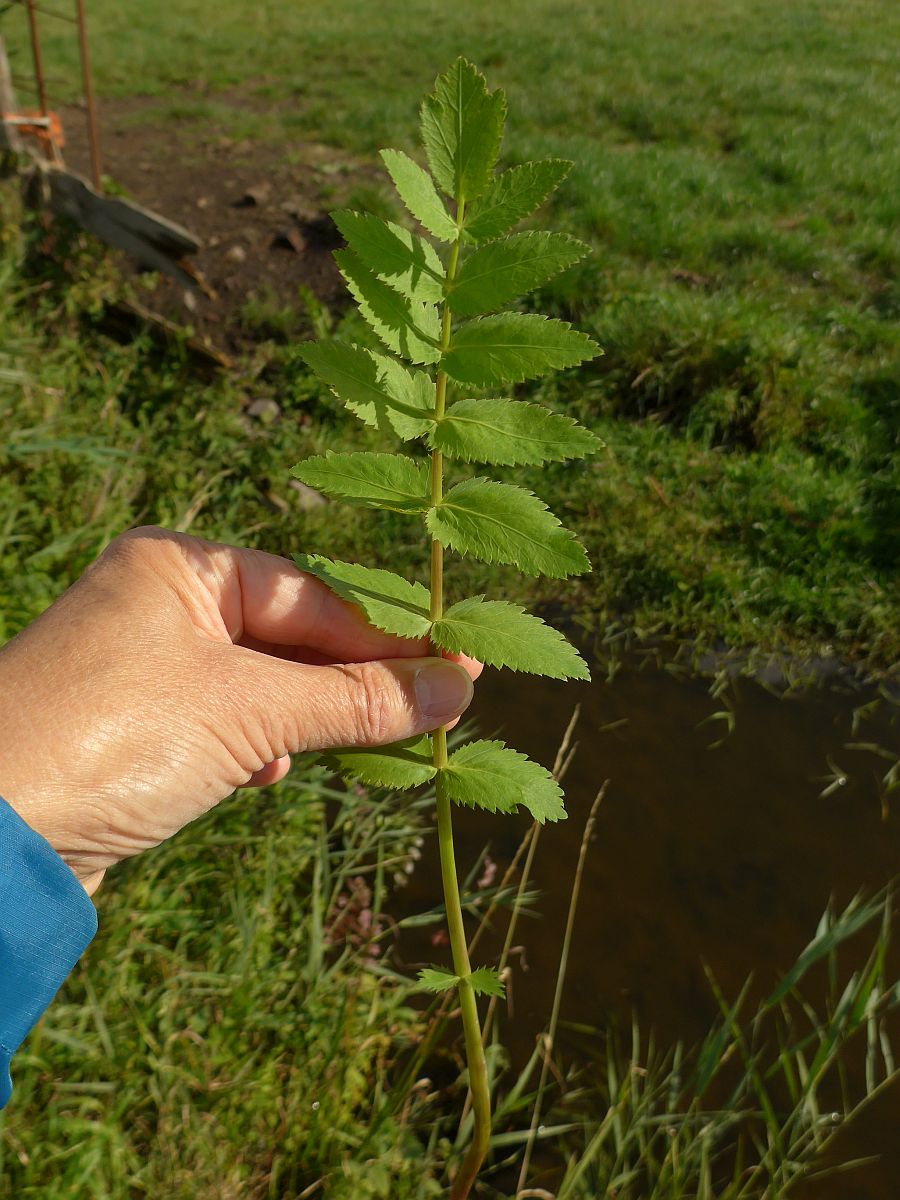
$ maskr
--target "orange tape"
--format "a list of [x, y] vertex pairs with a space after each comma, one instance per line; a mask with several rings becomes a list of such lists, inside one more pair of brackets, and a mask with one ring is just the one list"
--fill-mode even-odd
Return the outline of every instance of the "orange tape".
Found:
[[0, 113], [4, 122], [8, 121], [17, 130], [20, 135], [33, 137], [39, 144], [48, 158], [56, 158], [55, 151], [60, 150], [64, 147], [65, 141], [62, 123], [57, 113], [51, 111], [44, 114], [37, 110], [24, 110], [17, 113]]

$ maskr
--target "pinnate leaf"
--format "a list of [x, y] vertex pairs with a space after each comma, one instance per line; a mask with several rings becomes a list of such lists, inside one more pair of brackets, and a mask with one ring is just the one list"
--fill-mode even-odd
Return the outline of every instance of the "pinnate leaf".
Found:
[[440, 422], [434, 424], [429, 436], [429, 445], [451, 458], [505, 465], [530, 464], [584, 457], [595, 452], [603, 446], [602, 440], [567, 416], [555, 413], [541, 406], [507, 399], [463, 399], [452, 405]]
[[432, 745], [430, 736], [424, 735], [373, 749], [343, 749], [332, 751], [324, 755], [325, 761], [341, 773], [355, 778], [368, 785], [399, 790], [409, 790], [431, 780], [436, 772], [432, 759]]
[[469, 63], [460, 57], [447, 73], [436, 79], [434, 92], [423, 99], [421, 111], [422, 137], [432, 174], [440, 187], [450, 198], [470, 200], [481, 194], [489, 182], [498, 157], [505, 116], [505, 99], [502, 91], [488, 92], [484, 77]]
[[363, 317], [389, 349], [415, 363], [427, 364], [436, 362], [440, 356], [438, 341], [440, 334], [440, 323], [436, 306], [404, 298], [364, 265], [352, 251], [340, 250], [335, 252], [334, 257]]
[[409, 371], [393, 358], [336, 340], [326, 342], [308, 343], [300, 347], [300, 355], [346, 406], [367, 424], [395, 433], [404, 440], [420, 437], [433, 424], [432, 415], [434, 408], [434, 383], [425, 372]]
[[418, 582], [410, 582], [387, 570], [327, 559], [319, 555], [298, 554], [294, 556], [294, 561], [299, 569], [318, 578], [342, 599], [357, 606], [372, 625], [385, 632], [407, 638], [421, 638], [428, 634], [431, 626], [429, 591]]
[[473, 204], [465, 216], [464, 227], [467, 237], [477, 242], [501, 236], [540, 206], [569, 173], [573, 164], [566, 160], [550, 159], [525, 163], [511, 168], [493, 177], [485, 192]]
[[462, 746], [451, 756], [447, 767], [440, 770], [448, 796], [457, 803], [490, 811], [512, 812], [520, 805], [526, 808], [538, 822], [565, 819], [562, 791], [550, 773], [544, 768], [498, 740], [486, 741], [478, 740]]
[[504, 313], [464, 323], [455, 331], [450, 348], [441, 361], [442, 368], [456, 381], [477, 386], [489, 386], [534, 378], [550, 370], [571, 367], [594, 357], [602, 351], [585, 333], [572, 329], [568, 323], [534, 314]]
[[392, 222], [385, 222], [372, 215], [343, 210], [332, 214], [333, 220], [358, 259], [381, 279], [410, 300], [428, 303], [441, 302], [444, 295], [444, 267], [431, 243]]
[[456, 986], [460, 981], [459, 976], [439, 968], [424, 968], [419, 971], [418, 981], [422, 989], [437, 994], [444, 992]]
[[564, 529], [542, 501], [531, 492], [513, 485], [475, 478], [456, 485], [444, 497], [442, 503], [428, 510], [426, 522], [431, 533], [443, 545], [486, 562], [501, 562], [516, 565], [525, 573], [533, 575], [544, 574], [559, 578], [588, 571], [590, 567], [585, 551], [570, 531]]
[[477, 995], [484, 995], [496, 997], [503, 997], [505, 993], [504, 985], [497, 970], [486, 967], [482, 967], [475, 970], [468, 976], [470, 984]]
[[543, 232], [525, 232], [482, 245], [466, 258], [448, 295], [449, 308], [458, 316], [469, 316], [492, 311], [523, 295], [583, 258], [590, 248], [584, 243], [566, 234]]
[[381, 156], [400, 198], [414, 218], [435, 237], [442, 241], [449, 242], [456, 239], [458, 232], [456, 224], [448, 214], [429, 174], [405, 154], [399, 151], [387, 149], [381, 151]]
[[505, 601], [488, 601], [479, 595], [462, 600], [451, 606], [432, 627], [431, 639], [444, 650], [454, 653], [463, 653], [491, 666], [503, 667], [558, 679], [574, 678], [587, 680], [591, 677], [587, 666], [576, 649], [557, 631], [519, 606]]
[[291, 474], [306, 484], [332, 497], [339, 497], [363, 506], [410, 513], [424, 511], [430, 503], [428, 468], [404, 455], [370, 452], [342, 453], [327, 451], [325, 455], [309, 458], [292, 468]]

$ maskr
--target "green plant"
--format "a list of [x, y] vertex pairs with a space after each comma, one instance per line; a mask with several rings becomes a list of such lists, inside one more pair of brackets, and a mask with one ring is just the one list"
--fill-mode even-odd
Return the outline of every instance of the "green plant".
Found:
[[[470, 476], [444, 492], [444, 461], [514, 466], [585, 457], [601, 445], [596, 437], [567, 416], [509, 398], [483, 398], [480, 391], [536, 378], [551, 369], [576, 366], [600, 352], [592, 340], [562, 321], [499, 309], [581, 259], [588, 248], [568, 234], [508, 231], [537, 208], [567, 174], [571, 164], [560, 160], [529, 162], [495, 175], [505, 117], [504, 93], [490, 92], [476, 68], [459, 58], [421, 104], [421, 131], [431, 175], [398, 150], [381, 153], [402, 202], [445, 251], [440, 254], [431, 240], [372, 215], [342, 210], [333, 216], [349, 247], [334, 254], [364, 320], [392, 353], [424, 369], [408, 369], [395, 357], [340, 341], [314, 343], [302, 350], [305, 360], [359, 419], [407, 442], [423, 442], [430, 458], [375, 452], [332, 453], [307, 459], [292, 470], [301, 481], [337, 499], [423, 518], [430, 541], [430, 590], [383, 570], [306, 554], [295, 561], [361, 610], [378, 628], [404, 637], [429, 639], [431, 654], [464, 653], [490, 664], [560, 678], [589, 678], [586, 664], [563, 636], [515, 604], [472, 595], [444, 608], [443, 550], [448, 549], [491, 563], [511, 564], [528, 574], [565, 578], [590, 570], [585, 550], [532, 492], [516, 485]], [[434, 781], [441, 867], [454, 971], [430, 969], [421, 972], [421, 986], [433, 992], [458, 989], [474, 1115], [473, 1139], [450, 1189], [453, 1200], [466, 1197], [488, 1149], [491, 1096], [475, 996], [502, 990], [497, 971], [470, 965], [457, 882], [450, 813], [451, 802], [509, 813], [523, 806], [540, 822], [563, 818], [562, 792], [548, 771], [499, 741], [471, 741], [449, 755], [443, 727], [431, 735], [372, 751], [336, 751], [332, 758], [338, 769], [369, 784], [404, 790]], [[438, 188], [452, 201], [450, 210], [440, 198]]]

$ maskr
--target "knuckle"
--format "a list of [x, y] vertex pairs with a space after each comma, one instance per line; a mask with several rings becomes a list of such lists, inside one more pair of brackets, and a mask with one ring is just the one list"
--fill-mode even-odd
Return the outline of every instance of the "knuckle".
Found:
[[159, 526], [151, 525], [142, 525], [125, 530], [114, 538], [109, 545], [108, 550], [125, 549], [130, 549], [136, 546], [141, 547], [149, 540], [167, 536], [171, 536], [170, 532]]
[[354, 728], [360, 742], [379, 745], [396, 739], [402, 716], [397, 690], [393, 680], [383, 668], [371, 663], [359, 664], [344, 669], [354, 685], [351, 689]]
[[129, 529], [118, 535], [109, 543], [101, 556], [101, 560], [108, 563], [132, 563], [138, 561], [146, 561], [154, 557], [163, 543], [171, 540], [172, 532], [156, 526], [148, 525]]

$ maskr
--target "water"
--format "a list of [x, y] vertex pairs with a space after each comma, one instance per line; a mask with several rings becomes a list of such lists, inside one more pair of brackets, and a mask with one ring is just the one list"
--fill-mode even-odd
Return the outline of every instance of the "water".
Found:
[[[830, 898], [841, 906], [863, 887], [869, 894], [892, 879], [900, 867], [900, 790], [890, 800], [881, 781], [891, 763], [863, 743], [898, 749], [897, 709], [886, 700], [853, 731], [853, 714], [875, 694], [837, 682], [782, 697], [743, 677], [733, 681], [729, 694], [735, 725], [712, 716], [725, 707], [710, 695], [710, 681], [629, 661], [608, 683], [602, 674], [593, 684], [563, 684], [493, 671], [478, 685], [475, 714], [482, 736], [498, 735], [550, 766], [575, 704], [579, 702], [578, 751], [565, 782], [569, 821], [543, 830], [534, 866], [541, 919], [521, 922], [514, 981], [515, 1023], [504, 1032], [516, 1066], [524, 1063], [549, 1015], [573, 874], [587, 813], [600, 784], [609, 780], [586, 863], [562, 1018], [603, 1028], [609, 1015], [629, 1024], [632, 1012], [661, 1045], [697, 1042], [717, 1016], [703, 964], [708, 963], [725, 995], [734, 998], [749, 975], [755, 976], [750, 1001], [768, 992], [809, 941]], [[889, 1096], [871, 1112], [848, 1152], [879, 1153], [881, 1163], [830, 1185], [817, 1185], [816, 1198], [900, 1195], [900, 1096]], [[456, 850], [463, 876], [486, 844], [502, 875], [528, 825], [527, 820], [456, 810]], [[426, 857], [403, 903], [407, 912], [439, 904], [437, 864]], [[446, 960], [446, 948], [431, 946], [428, 932], [409, 935], [400, 947], [408, 963]], [[498, 947], [485, 942], [478, 958], [490, 962]]]

